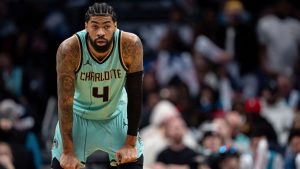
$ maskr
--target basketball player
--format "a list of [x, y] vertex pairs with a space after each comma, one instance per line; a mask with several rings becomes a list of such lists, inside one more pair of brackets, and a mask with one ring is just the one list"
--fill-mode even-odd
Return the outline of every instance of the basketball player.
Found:
[[108, 153], [112, 164], [116, 164], [119, 169], [140, 169], [143, 167], [142, 142], [138, 134], [138, 128], [142, 104], [143, 53], [143, 49], [141, 41], [135, 34], [122, 31], [117, 28], [116, 14], [112, 6], [105, 3], [96, 3], [89, 7], [85, 15], [85, 29], [79, 32], [62, 42], [57, 51], [57, 70], [58, 92], [58, 107], [59, 121], [55, 133], [52, 151], [52, 168], [77, 169], [81, 168], [85, 162], [88, 156], [97, 150], [102, 150]]

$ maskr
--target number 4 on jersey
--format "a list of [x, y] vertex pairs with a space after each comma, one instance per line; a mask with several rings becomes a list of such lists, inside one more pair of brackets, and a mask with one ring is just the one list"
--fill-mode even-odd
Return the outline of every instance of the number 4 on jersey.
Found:
[[103, 92], [104, 93], [100, 94], [98, 89], [100, 88], [96, 87], [93, 87], [92, 91], [92, 95], [97, 98], [103, 98], [103, 102], [107, 102], [109, 99], [109, 88], [110, 87], [107, 86], [103, 87]]

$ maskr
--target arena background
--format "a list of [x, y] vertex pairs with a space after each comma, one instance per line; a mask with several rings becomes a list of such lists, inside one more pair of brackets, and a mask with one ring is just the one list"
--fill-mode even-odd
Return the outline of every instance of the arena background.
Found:
[[[172, 114], [168, 111], [179, 113], [189, 129], [184, 133], [190, 135], [191, 143], [185, 143], [202, 157], [206, 157], [203, 151], [203, 140], [208, 131], [218, 133], [224, 142], [222, 143], [237, 147], [240, 155], [247, 152], [246, 147], [250, 145], [253, 125], [258, 123], [248, 114], [258, 114], [269, 123], [276, 133], [270, 136], [269, 132], [261, 133], [268, 138], [269, 149], [281, 155], [283, 161], [287, 163], [289, 156], [289, 146], [292, 130], [299, 130], [300, 97], [299, 93], [300, 85], [300, 57], [299, 53], [300, 35], [300, 1], [261, 0], [112, 0], [107, 2], [114, 6], [118, 19], [118, 27], [123, 30], [135, 33], [141, 38], [144, 46], [144, 64], [145, 70], [143, 108], [140, 131], [144, 130], [145, 158], [149, 155], [153, 159], [146, 159], [146, 168], [152, 165], [159, 152], [166, 146], [159, 146], [161, 140], [153, 136], [161, 134], [164, 138], [164, 133], [146, 133], [147, 129], [160, 132]], [[55, 125], [57, 121], [55, 55], [59, 44], [67, 37], [84, 28], [84, 15], [88, 5], [101, 1], [79, 0], [0, 0], [0, 143], [8, 143], [12, 151], [13, 163], [16, 169], [50, 169], [52, 138]], [[106, 154], [98, 152], [88, 160], [87, 168], [107, 168], [108, 163]], [[230, 130], [229, 134], [214, 127], [216, 118], [225, 120], [225, 126]], [[246, 141], [236, 140], [239, 134], [244, 136]], [[0, 166], [4, 156], [0, 148]], [[203, 160], [199, 163], [209, 165], [209, 161]], [[156, 106], [160, 103], [163, 108]], [[263, 127], [262, 130], [270, 131]], [[148, 151], [153, 149], [157, 152]]]

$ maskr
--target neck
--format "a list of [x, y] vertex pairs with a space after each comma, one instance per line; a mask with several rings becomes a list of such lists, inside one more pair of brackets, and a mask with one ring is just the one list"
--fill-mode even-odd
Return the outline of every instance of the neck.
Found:
[[183, 150], [185, 147], [185, 146], [182, 142], [180, 143], [172, 143], [170, 147], [172, 150], [177, 151]]

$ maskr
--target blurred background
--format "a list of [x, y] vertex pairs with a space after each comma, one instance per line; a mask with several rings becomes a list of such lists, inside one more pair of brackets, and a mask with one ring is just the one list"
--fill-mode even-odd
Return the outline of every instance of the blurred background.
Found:
[[[140, 134], [144, 142], [144, 160], [146, 169], [260, 169], [293, 169], [300, 168], [300, 84], [300, 1], [295, 0], [124, 0], [107, 1], [114, 6], [117, 13], [119, 29], [135, 33], [141, 38], [144, 46], [144, 92], [142, 117], [140, 127]], [[65, 39], [84, 28], [84, 15], [89, 5], [104, 1], [82, 0], [0, 0], [0, 169], [50, 169], [52, 138], [57, 120], [55, 55], [59, 44]], [[108, 168], [109, 162], [105, 153], [98, 151], [87, 160], [86, 168]]]

